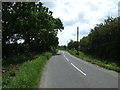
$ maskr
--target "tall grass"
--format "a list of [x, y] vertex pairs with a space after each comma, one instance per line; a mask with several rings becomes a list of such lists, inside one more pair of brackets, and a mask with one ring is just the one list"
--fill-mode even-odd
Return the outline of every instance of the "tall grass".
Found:
[[52, 55], [52, 53], [48, 53], [48, 52], [41, 55], [38, 55], [36, 59], [29, 61], [26, 62], [22, 64], [19, 68], [10, 70], [10, 71], [4, 73], [3, 75], [3, 79], [2, 84], [3, 82], [3, 88], [37, 88], [39, 81], [41, 77], [43, 68], [46, 62]]
[[120, 68], [117, 62], [109, 62], [111, 61], [101, 59], [95, 56], [89, 55], [84, 53], [80, 51], [79, 50], [79, 55], [76, 55], [77, 51], [75, 50], [64, 50], [75, 56], [81, 59], [91, 63], [94, 64], [98, 65], [107, 69], [112, 70], [119, 72], [120, 72]]

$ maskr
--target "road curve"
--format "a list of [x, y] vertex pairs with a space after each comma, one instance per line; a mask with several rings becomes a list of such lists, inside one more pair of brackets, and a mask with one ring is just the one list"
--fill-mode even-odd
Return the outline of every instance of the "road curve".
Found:
[[118, 73], [113, 71], [102, 68], [96, 65], [94, 65], [90, 63], [79, 59], [75, 57], [67, 52], [63, 51], [59, 51], [58, 54], [50, 58], [50, 59], [47, 63], [46, 67], [44, 69], [42, 77], [40, 83], [39, 88], [118, 88]]

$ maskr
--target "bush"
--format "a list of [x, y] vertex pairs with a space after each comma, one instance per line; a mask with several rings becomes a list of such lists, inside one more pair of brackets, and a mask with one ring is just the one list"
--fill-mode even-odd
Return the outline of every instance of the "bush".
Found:
[[35, 58], [35, 53], [25, 53], [21, 55], [13, 55], [9, 57], [5, 58], [3, 58], [2, 63], [3, 66], [7, 66], [11, 64], [17, 64], [22, 63], [26, 61], [31, 60]]
[[54, 55], [56, 54], [58, 50], [54, 47], [51, 46], [51, 50], [53, 56]]

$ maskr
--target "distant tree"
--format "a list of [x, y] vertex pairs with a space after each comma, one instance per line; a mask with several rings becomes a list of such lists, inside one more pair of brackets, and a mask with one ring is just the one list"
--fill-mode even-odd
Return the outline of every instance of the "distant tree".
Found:
[[71, 40], [68, 44], [68, 49], [73, 49], [78, 50], [79, 42]]
[[66, 45], [62, 46], [65, 48], [63, 49], [67, 49], [67, 46]]
[[74, 42], [72, 39], [68, 44], [68, 49], [70, 49], [74, 48], [73, 44]]

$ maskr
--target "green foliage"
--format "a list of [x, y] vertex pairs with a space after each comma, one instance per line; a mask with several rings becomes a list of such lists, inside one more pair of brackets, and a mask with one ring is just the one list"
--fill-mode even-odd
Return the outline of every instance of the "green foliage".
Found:
[[51, 51], [53, 55], [57, 54], [57, 52], [58, 52], [56, 48], [51, 46]]
[[31, 60], [35, 58], [36, 58], [35, 55], [35, 53], [25, 53], [21, 55], [18, 55], [14, 56], [14, 55], [8, 58], [4, 58], [2, 61], [2, 66], [5, 67], [9, 66], [11, 64], [15, 64], [13, 65], [17, 64], [22, 63], [26, 61]]
[[[62, 22], [59, 18], [54, 18], [52, 15], [52, 11], [51, 11], [40, 2], [39, 3], [31, 2], [18, 2], [14, 3], [10, 2], [3, 2], [2, 5], [2, 18], [4, 22], [3, 25], [3, 29], [2, 33], [3, 37], [2, 42], [3, 54], [3, 58], [8, 57], [10, 57], [10, 55], [19, 55], [24, 53], [33, 52], [37, 52], [41, 53], [47, 51], [51, 50], [51, 46], [57, 47], [58, 45], [58, 39], [57, 34], [59, 29], [60, 31], [63, 29], [64, 29]], [[24, 40], [24, 42], [22, 43], [18, 43], [19, 40]]]
[[68, 44], [68, 49], [72, 49], [73, 48], [77, 50], [79, 50], [79, 42], [71, 40]]
[[114, 18], [110, 17], [112, 18], [108, 17], [104, 22], [105, 23], [97, 24], [94, 29], [92, 29], [88, 36], [84, 37], [80, 40], [80, 50], [86, 53], [87, 53], [98, 56], [99, 57], [103, 59], [107, 59], [109, 62], [112, 61], [116, 62], [120, 65], [119, 61], [120, 59], [119, 50], [120, 52], [120, 17]]
[[37, 88], [39, 81], [41, 77], [43, 68], [45, 64], [48, 59], [46, 58], [49, 58], [53, 55], [50, 53], [45, 53], [41, 55], [36, 56], [38, 57], [37, 58], [31, 61], [28, 61], [22, 64], [19, 68], [10, 70], [10, 71], [4, 73], [3, 76], [3, 83], [2, 81], [3, 88]]
[[67, 49], [67, 46], [66, 45], [62, 45], [57, 47], [60, 49]]

